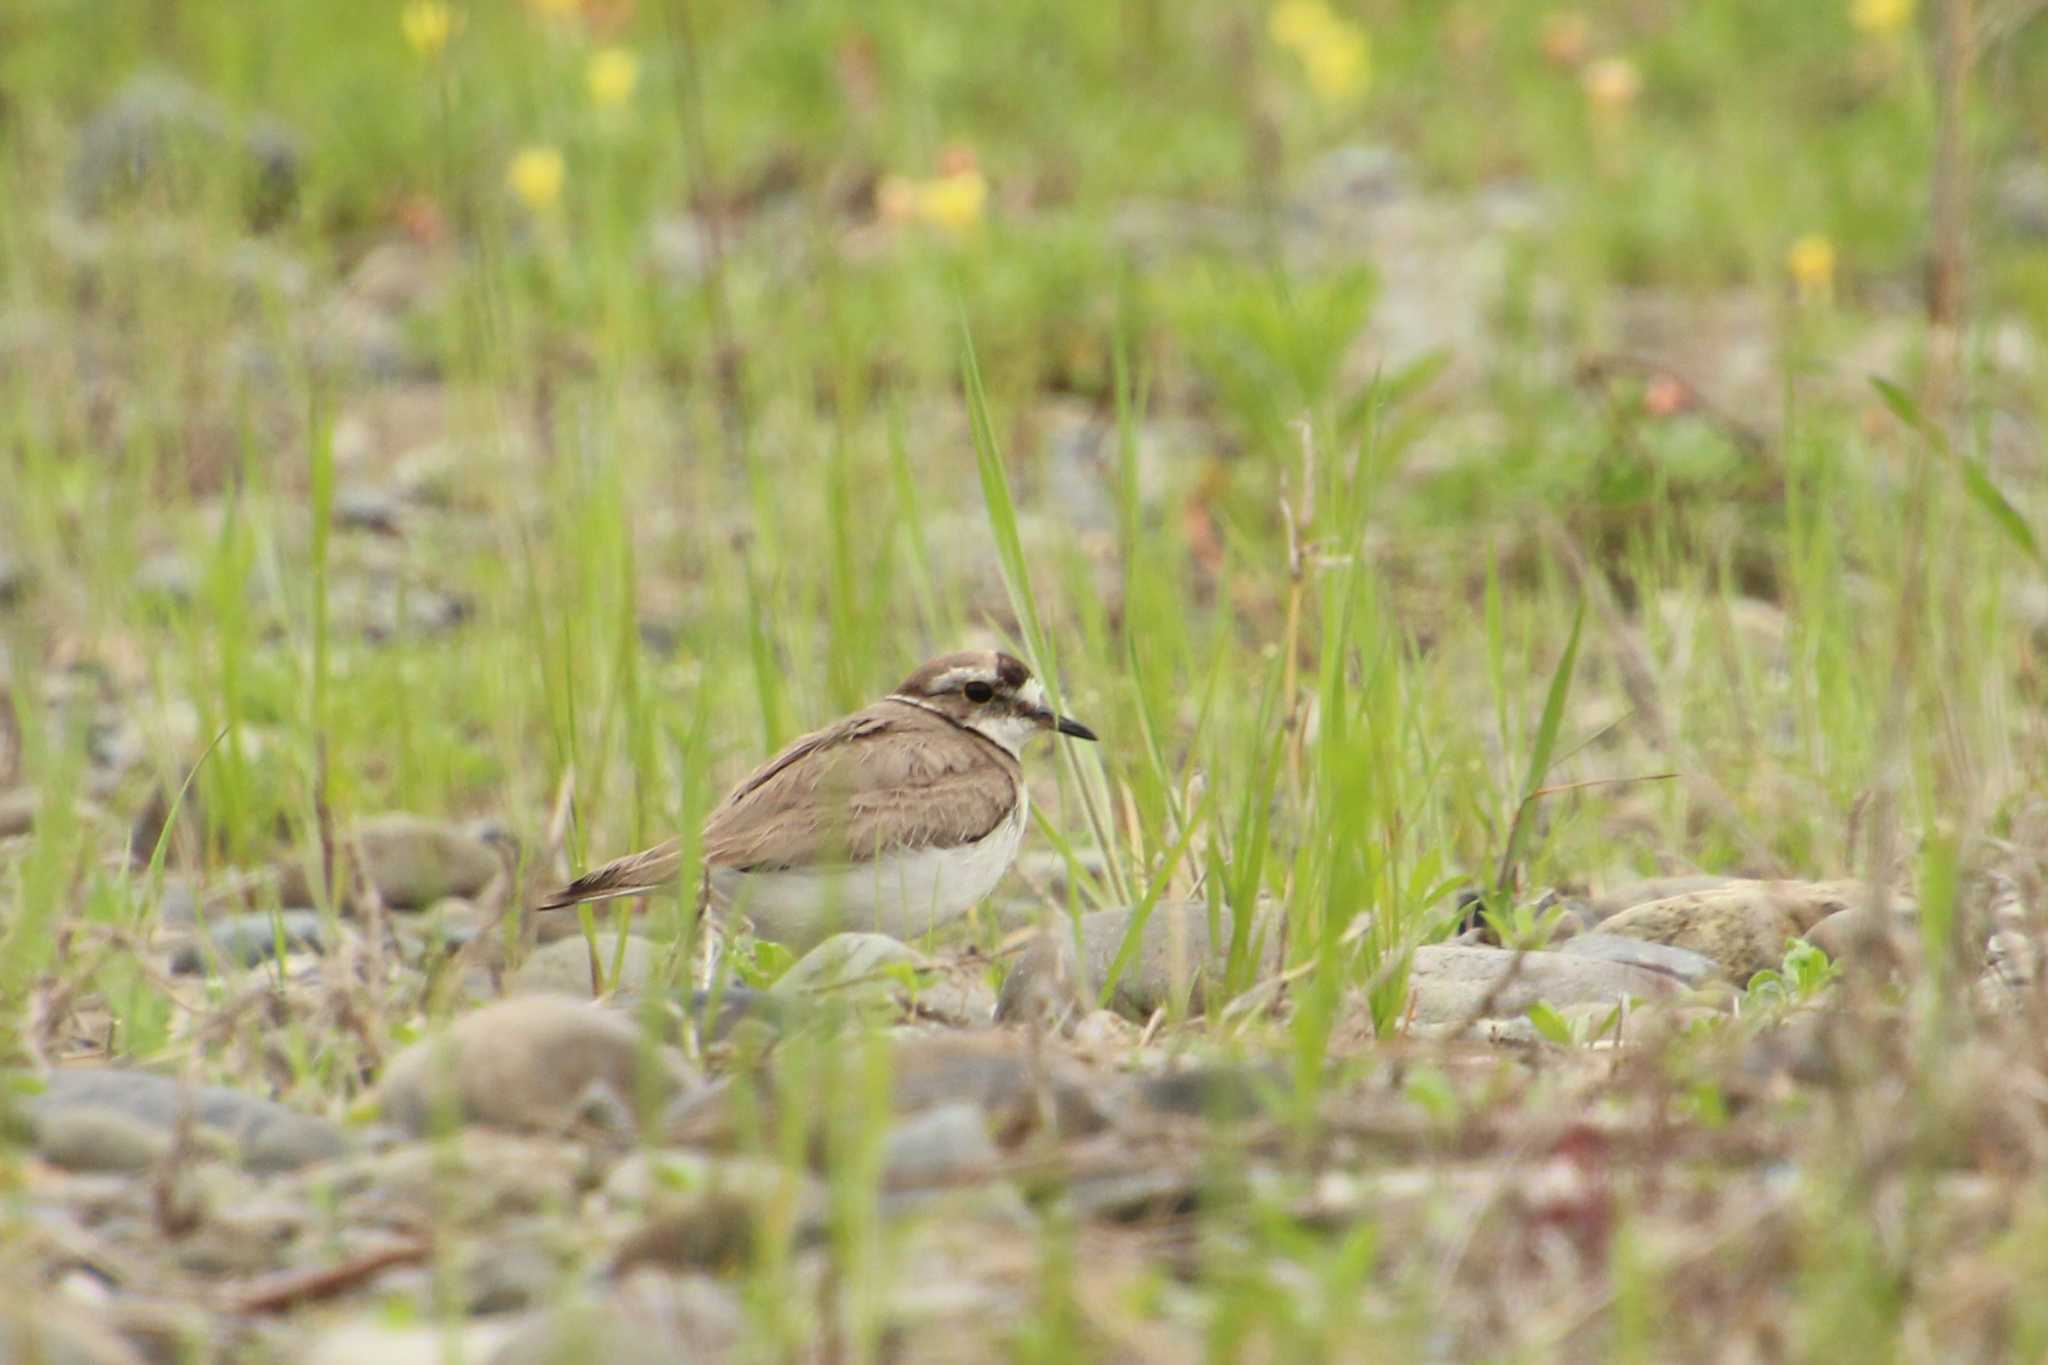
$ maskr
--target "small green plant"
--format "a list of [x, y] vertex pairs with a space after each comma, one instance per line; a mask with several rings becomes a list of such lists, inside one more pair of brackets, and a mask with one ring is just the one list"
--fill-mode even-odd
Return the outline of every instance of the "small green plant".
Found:
[[1811, 999], [1840, 975], [1840, 965], [1830, 960], [1823, 950], [1805, 939], [1795, 939], [1789, 944], [1780, 968], [1761, 971], [1752, 976], [1746, 991], [1746, 1000], [1758, 1004], [1792, 1005]]
[[1515, 904], [1482, 911], [1482, 918], [1502, 947], [1520, 950], [1540, 950], [1551, 942], [1567, 913], [1564, 905], [1547, 897], [1531, 904]]
[[1568, 1019], [1546, 1002], [1538, 1001], [1529, 1007], [1526, 1017], [1542, 1039], [1563, 1046], [1584, 1046], [1612, 1033], [1618, 1039], [1623, 1006], [1618, 1005], [1600, 1017], [1583, 1016]]
[[767, 940], [744, 938], [734, 944], [729, 959], [739, 980], [751, 989], [767, 989], [785, 974], [794, 963], [795, 957], [791, 950], [781, 944]]

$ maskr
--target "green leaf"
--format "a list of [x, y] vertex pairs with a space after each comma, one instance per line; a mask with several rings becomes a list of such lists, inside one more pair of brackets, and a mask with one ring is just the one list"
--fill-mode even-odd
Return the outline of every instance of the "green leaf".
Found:
[[1542, 717], [1532, 747], [1530, 763], [1523, 793], [1524, 800], [1533, 797], [1542, 784], [1551, 763], [1573, 680], [1585, 614], [1585, 604], [1582, 598], [1576, 610], [1568, 642], [1551, 680]]
[[1527, 1017], [1539, 1035], [1546, 1040], [1560, 1045], [1571, 1046], [1575, 1040], [1570, 1024], [1549, 1003], [1537, 1001], [1528, 1008]]
[[1554, 755], [1567, 701], [1573, 680], [1585, 615], [1585, 601], [1583, 596], [1578, 603], [1568, 641], [1551, 680], [1545, 705], [1531, 748], [1530, 758], [1520, 800], [1511, 820], [1491, 898], [1497, 898], [1505, 891], [1511, 879], [1524, 833], [1528, 808], [1538, 795]]
[[2038, 565], [2043, 563], [2043, 555], [2035, 536], [2024, 517], [1995, 484], [1979, 462], [1959, 453], [1955, 457], [1960, 468], [1965, 489], [2026, 555]]
[[2025, 517], [1997, 486], [1981, 462], [1965, 453], [1954, 449], [1944, 433], [1928, 419], [1911, 397], [1895, 384], [1880, 376], [1870, 375], [1869, 382], [1896, 417], [1957, 466], [1966, 492], [2026, 555], [2038, 565], [2044, 565], [2043, 551]]

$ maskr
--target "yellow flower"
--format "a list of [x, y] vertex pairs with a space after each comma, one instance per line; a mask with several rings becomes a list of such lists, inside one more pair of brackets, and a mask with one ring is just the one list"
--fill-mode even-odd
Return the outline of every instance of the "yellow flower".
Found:
[[1862, 32], [1883, 36], [1894, 35], [1904, 30], [1913, 22], [1918, 0], [1849, 0], [1849, 15], [1852, 25]]
[[431, 60], [440, 56], [454, 36], [461, 31], [463, 20], [461, 13], [439, 0], [411, 0], [401, 12], [400, 21], [401, 32], [406, 42], [419, 56]]
[[557, 147], [536, 145], [521, 149], [510, 162], [507, 173], [507, 186], [531, 210], [538, 213], [552, 209], [559, 200], [566, 173], [564, 157]]
[[1620, 112], [1633, 104], [1641, 92], [1642, 79], [1634, 63], [1623, 57], [1609, 57], [1593, 62], [1586, 67], [1582, 76], [1582, 84], [1589, 102], [1601, 111]]
[[1344, 103], [1361, 95], [1370, 83], [1370, 42], [1365, 29], [1339, 16], [1322, 0], [1281, 0], [1269, 17], [1269, 32], [1276, 43], [1292, 52], [1301, 63], [1311, 89], [1321, 99], [1330, 104]]
[[1793, 281], [1799, 300], [1810, 305], [1824, 303], [1831, 298], [1836, 264], [1836, 252], [1833, 243], [1824, 235], [1808, 234], [1793, 242], [1786, 252], [1786, 267]]
[[963, 233], [979, 224], [984, 214], [988, 193], [988, 184], [978, 169], [970, 166], [923, 183], [917, 193], [917, 216], [926, 222], [950, 232]]
[[636, 88], [640, 64], [635, 53], [624, 47], [606, 47], [595, 52], [589, 60], [586, 73], [588, 89], [592, 102], [600, 108], [616, 108], [630, 100]]

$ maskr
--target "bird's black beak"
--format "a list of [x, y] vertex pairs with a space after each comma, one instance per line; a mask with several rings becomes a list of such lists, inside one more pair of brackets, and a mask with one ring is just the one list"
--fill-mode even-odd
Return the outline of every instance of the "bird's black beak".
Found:
[[1053, 716], [1053, 725], [1058, 733], [1080, 739], [1097, 742], [1098, 737], [1092, 729], [1072, 718], [1061, 716]]

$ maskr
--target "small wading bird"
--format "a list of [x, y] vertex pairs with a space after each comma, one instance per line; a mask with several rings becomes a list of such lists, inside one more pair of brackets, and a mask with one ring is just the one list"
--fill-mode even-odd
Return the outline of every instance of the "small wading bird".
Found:
[[[886, 697], [834, 724], [798, 739], [740, 784], [711, 815], [702, 833], [703, 899], [747, 917], [761, 936], [800, 950], [840, 929], [872, 929], [906, 940], [962, 914], [991, 892], [1016, 856], [1030, 807], [1018, 757], [1023, 743], [1044, 730], [1095, 741], [1090, 728], [1050, 710], [1041, 685], [1021, 661], [1000, 652], [946, 654], [921, 666]], [[681, 867], [681, 843], [672, 840], [592, 870], [543, 901], [540, 910], [648, 893], [673, 883]]]

